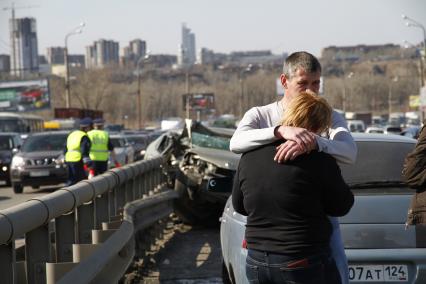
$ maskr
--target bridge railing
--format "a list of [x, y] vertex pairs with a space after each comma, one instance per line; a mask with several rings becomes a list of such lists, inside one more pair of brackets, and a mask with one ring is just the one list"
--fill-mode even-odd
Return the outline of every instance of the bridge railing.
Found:
[[122, 276], [133, 259], [135, 252], [134, 234], [138, 231], [147, 228], [173, 211], [172, 200], [178, 196], [175, 192], [167, 189], [162, 170], [163, 159], [158, 157], [153, 159], [138, 162], [116, 169], [111, 170], [90, 180], [82, 181], [75, 185], [62, 188], [50, 194], [30, 200], [16, 206], [0, 211], [0, 283], [116, 283]]

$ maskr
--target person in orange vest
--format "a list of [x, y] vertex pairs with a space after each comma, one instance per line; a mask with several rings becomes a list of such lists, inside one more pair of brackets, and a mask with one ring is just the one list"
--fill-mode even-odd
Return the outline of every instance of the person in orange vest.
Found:
[[93, 175], [98, 175], [104, 173], [108, 168], [108, 164], [109, 156], [111, 153], [112, 160], [117, 168], [120, 166], [116, 159], [114, 148], [109, 138], [109, 133], [103, 130], [104, 120], [102, 119], [95, 119], [93, 122], [95, 128], [87, 133], [91, 143], [90, 157], [92, 164]]
[[89, 156], [91, 145], [90, 140], [86, 133], [91, 130], [92, 120], [89, 118], [85, 118], [80, 121], [80, 129], [72, 131], [68, 136], [65, 154], [65, 161], [68, 167], [69, 175], [67, 185], [69, 186], [75, 184], [80, 181], [87, 178], [85, 167], [90, 166], [90, 160]]

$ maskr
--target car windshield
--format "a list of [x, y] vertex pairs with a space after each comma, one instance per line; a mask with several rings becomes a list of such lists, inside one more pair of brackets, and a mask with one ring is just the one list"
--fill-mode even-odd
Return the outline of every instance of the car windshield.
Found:
[[25, 141], [22, 147], [22, 151], [25, 152], [48, 151], [60, 151], [64, 149], [66, 145], [67, 135], [65, 134], [56, 134], [54, 135], [39, 135], [29, 136]]
[[229, 148], [230, 138], [210, 135], [193, 132], [192, 135], [192, 144], [198, 146], [206, 148], [220, 149], [223, 150], [229, 150]]
[[122, 139], [118, 138], [110, 138], [110, 140], [111, 144], [115, 147], [124, 147], [124, 141], [123, 143]]
[[356, 163], [352, 165], [347, 165], [341, 164], [342, 175], [347, 183], [354, 188], [379, 187], [392, 187], [399, 186], [403, 183], [401, 173], [405, 158], [409, 152], [413, 149], [415, 144], [408, 142], [401, 143], [389, 142], [384, 141], [380, 143], [373, 141], [357, 141], [358, 150], [358, 154]]
[[0, 136], [0, 150], [9, 150], [13, 149], [13, 142], [12, 137], [8, 136]]
[[146, 139], [145, 137], [133, 136], [128, 136], [127, 139], [130, 143], [141, 144], [145, 144]]

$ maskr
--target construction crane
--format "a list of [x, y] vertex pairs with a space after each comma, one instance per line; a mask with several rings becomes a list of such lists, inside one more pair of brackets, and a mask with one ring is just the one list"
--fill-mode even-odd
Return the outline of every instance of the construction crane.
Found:
[[11, 10], [12, 29], [11, 38], [10, 40], [12, 41], [12, 48], [11, 57], [13, 57], [13, 60], [10, 60], [13, 62], [12, 71], [13, 69], [15, 73], [16, 71], [16, 54], [15, 39], [16, 35], [15, 18], [15, 9], [24, 9], [35, 8], [40, 7], [37, 5], [36, 7], [35, 5], [31, 6], [23, 6], [15, 7], [14, 3], [13, 1], [10, 7], [3, 7], [3, 9], [4, 11]]

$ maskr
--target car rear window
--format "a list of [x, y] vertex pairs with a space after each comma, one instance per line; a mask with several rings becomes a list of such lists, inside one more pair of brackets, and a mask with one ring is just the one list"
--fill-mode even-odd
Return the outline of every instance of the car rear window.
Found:
[[372, 184], [387, 183], [392, 187], [392, 183], [396, 184], [403, 181], [401, 173], [406, 155], [411, 152], [415, 145], [415, 143], [405, 142], [392, 142], [360, 141], [357, 142], [358, 152], [356, 163], [352, 165], [341, 165], [342, 174], [345, 180], [349, 185], [354, 184]]

